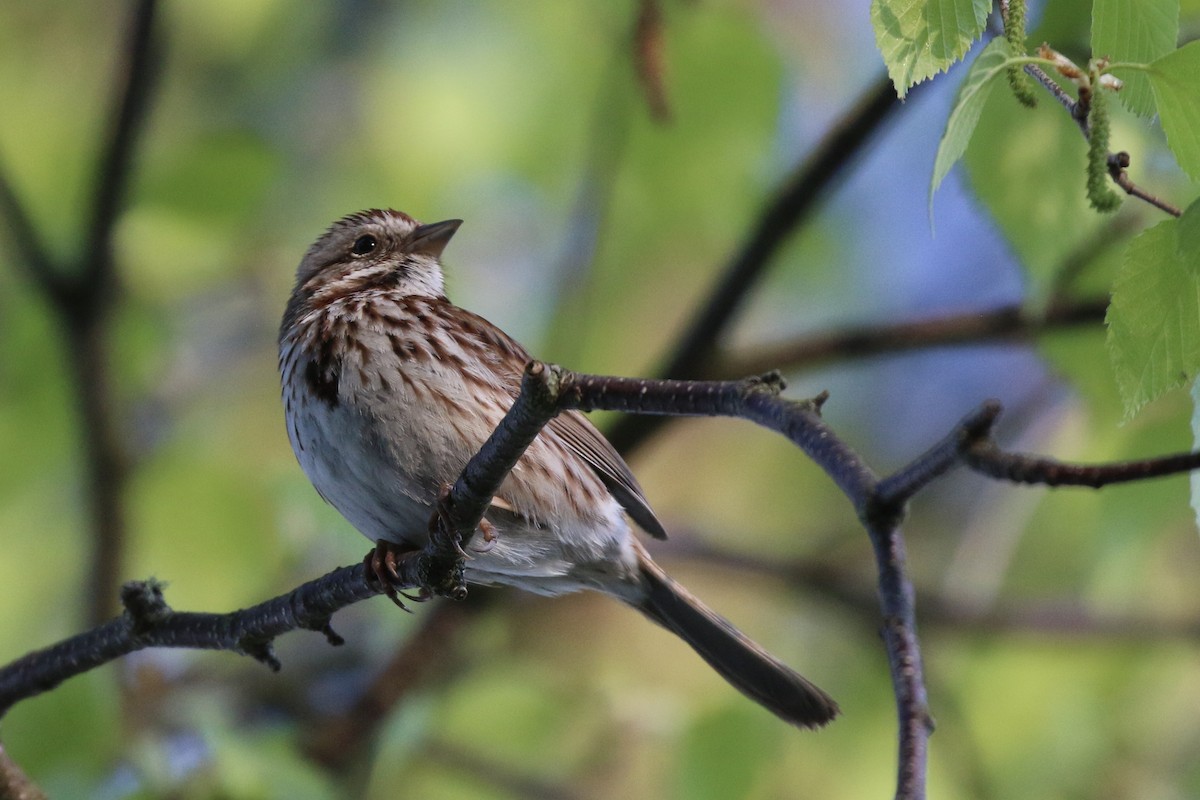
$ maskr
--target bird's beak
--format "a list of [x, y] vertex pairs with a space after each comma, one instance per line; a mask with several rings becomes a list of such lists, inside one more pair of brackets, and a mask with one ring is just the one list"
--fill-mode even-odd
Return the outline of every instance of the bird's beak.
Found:
[[452, 219], [418, 226], [413, 232], [410, 247], [410, 252], [426, 255], [436, 258], [440, 257], [445, 247], [462, 223], [460, 219]]

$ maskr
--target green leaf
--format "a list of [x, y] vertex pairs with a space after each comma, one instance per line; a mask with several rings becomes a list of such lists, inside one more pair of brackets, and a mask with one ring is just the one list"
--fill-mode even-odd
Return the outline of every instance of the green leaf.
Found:
[[1153, 89], [1161, 122], [1168, 144], [1180, 166], [1193, 180], [1200, 180], [1200, 41], [1195, 41], [1154, 61], [1150, 66], [1149, 76]]
[[931, 213], [934, 194], [944, 178], [966, 150], [994, 83], [993, 79], [1005, 71], [1010, 49], [1007, 41], [997, 37], [979, 54], [959, 89], [936, 155], [929, 195]]
[[1177, 248], [1180, 256], [1186, 259], [1200, 257], [1200, 200], [1196, 200], [1185, 210], [1179, 221]]
[[[1177, 43], [1179, 23], [1179, 0], [1095, 0], [1093, 8], [1092, 41], [1092, 52], [1095, 57], [1107, 57], [1113, 61], [1150, 62], [1173, 51]], [[1121, 75], [1125, 85], [1119, 94], [1124, 105], [1139, 116], [1150, 116], [1154, 110], [1149, 82], [1144, 74]]]
[[1144, 405], [1171, 389], [1185, 385], [1200, 371], [1200, 252], [1181, 253], [1178, 221], [1172, 218], [1146, 230], [1129, 243], [1121, 270], [1114, 283], [1112, 300], [1107, 316], [1109, 354], [1128, 420]]
[[1082, 182], [1086, 170], [1085, 147], [1076, 126], [1057, 104], [1043, 103], [1036, 109], [1024, 109], [1008, 91], [992, 91], [964, 157], [964, 167], [970, 186], [995, 220], [1020, 261], [1029, 281], [1030, 303], [1041, 303], [1066, 263], [1091, 246], [1105, 220], [1090, 209]]
[[964, 56], [971, 45], [983, 32], [991, 4], [988, 0], [872, 0], [871, 17], [877, 44], [899, 95], [902, 99], [911, 86], [947, 69]]

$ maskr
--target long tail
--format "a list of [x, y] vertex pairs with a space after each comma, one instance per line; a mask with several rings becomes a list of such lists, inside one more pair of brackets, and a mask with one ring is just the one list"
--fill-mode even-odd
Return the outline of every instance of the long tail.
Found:
[[708, 608], [664, 572], [642, 552], [639, 563], [645, 595], [631, 604], [653, 621], [681, 637], [709, 664], [733, 686], [750, 698], [789, 723], [806, 728], [822, 727], [840, 713], [837, 703], [818, 687], [776, 659], [743, 634], [728, 621]]

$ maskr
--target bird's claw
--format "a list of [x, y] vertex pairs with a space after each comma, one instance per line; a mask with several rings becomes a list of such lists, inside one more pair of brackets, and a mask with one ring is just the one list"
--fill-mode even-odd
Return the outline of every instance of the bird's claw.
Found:
[[403, 596], [413, 602], [422, 602], [430, 596], [428, 590], [424, 589], [416, 596], [398, 590], [396, 585], [402, 582], [400, 571], [400, 563], [420, 550], [383, 539], [377, 541], [375, 547], [366, 554], [363, 562], [367, 581], [379, 586], [387, 597], [398, 607], [407, 612], [412, 613], [408, 606], [399, 598]]
[[480, 520], [478, 528], [482, 543], [470, 548], [473, 553], [480, 555], [490, 552], [495, 546], [496, 541], [499, 537], [499, 533], [493, 524], [485, 518]]

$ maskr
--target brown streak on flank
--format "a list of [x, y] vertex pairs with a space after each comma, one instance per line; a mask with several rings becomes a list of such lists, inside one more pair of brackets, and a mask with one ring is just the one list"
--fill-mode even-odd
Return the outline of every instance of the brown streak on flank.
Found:
[[355, 335], [353, 331], [347, 331], [346, 340], [352, 343], [359, 356], [359, 363], [360, 369], [368, 367], [370, 364], [372, 354], [368, 345], [363, 341], [361, 337]]
[[336, 407], [339, 403], [339, 383], [343, 365], [341, 349], [338, 340], [344, 338], [343, 326], [335, 326], [334, 321], [324, 314], [309, 330], [307, 345], [295, 356], [297, 368], [301, 359], [307, 356], [304, 365], [304, 380], [314, 395], [331, 407]]

